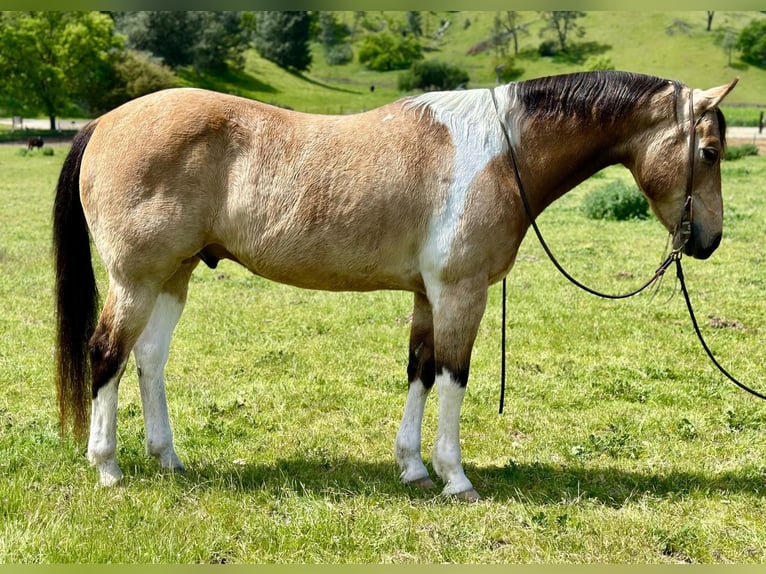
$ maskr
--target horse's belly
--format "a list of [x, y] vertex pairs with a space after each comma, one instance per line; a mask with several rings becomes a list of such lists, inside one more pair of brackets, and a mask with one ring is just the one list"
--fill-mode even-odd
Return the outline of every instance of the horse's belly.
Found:
[[383, 270], [371, 268], [333, 268], [312, 265], [296, 266], [282, 262], [265, 264], [261, 262], [243, 264], [255, 274], [274, 281], [302, 288], [335, 291], [405, 290], [410, 291], [418, 290], [423, 281], [415, 270], [404, 270], [398, 273], [390, 270]]
[[302, 244], [282, 242], [263, 243], [252, 249], [237, 249], [233, 251], [238, 262], [254, 273], [270, 280], [303, 288], [336, 291], [366, 291], [388, 289], [413, 291], [421, 288], [422, 283], [416, 254], [403, 252], [394, 244], [386, 250], [368, 251], [362, 245], [340, 244], [317, 246], [308, 241]]

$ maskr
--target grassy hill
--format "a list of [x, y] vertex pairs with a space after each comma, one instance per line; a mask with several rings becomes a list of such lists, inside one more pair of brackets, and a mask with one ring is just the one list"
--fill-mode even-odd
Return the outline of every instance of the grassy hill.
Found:
[[[741, 81], [726, 103], [733, 104], [766, 104], [766, 70], [742, 64], [734, 52], [730, 66], [729, 56], [720, 45], [719, 39], [725, 28], [739, 30], [754, 18], [766, 17], [758, 12], [716, 12], [711, 32], [706, 31], [706, 11], [658, 12], [600, 12], [588, 12], [580, 21], [586, 35], [573, 41], [582, 44], [586, 43], [599, 58], [606, 58], [615, 68], [677, 79], [691, 86], [705, 88], [725, 83], [738, 76]], [[243, 72], [224, 77], [213, 78], [185, 77], [186, 82], [196, 84], [314, 113], [348, 113], [371, 108], [402, 96], [397, 87], [399, 72], [374, 72], [364, 69], [357, 61], [341, 66], [327, 66], [320, 46], [315, 45], [312, 69], [304, 75], [291, 74], [250, 52]], [[424, 31], [431, 37], [444, 19], [452, 22], [440, 40], [426, 40], [426, 58], [445, 61], [466, 69], [471, 77], [469, 88], [494, 86], [496, 57], [493, 50], [470, 56], [466, 54], [469, 48], [490, 37], [495, 12], [490, 11], [424, 12]], [[523, 69], [517, 80], [587, 69], [586, 60], [574, 61], [540, 57], [537, 50], [542, 40], [539, 34], [542, 24], [537, 12], [521, 12], [522, 22], [529, 22], [529, 33], [521, 37], [516, 67]], [[353, 13], [337, 13], [350, 22]], [[381, 18], [381, 13], [370, 13], [372, 17]]]

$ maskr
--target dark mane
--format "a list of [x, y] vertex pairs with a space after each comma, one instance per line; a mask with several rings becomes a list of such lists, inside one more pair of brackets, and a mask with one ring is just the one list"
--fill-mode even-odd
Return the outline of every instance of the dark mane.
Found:
[[569, 115], [590, 119], [606, 123], [611, 123], [655, 94], [673, 85], [677, 94], [681, 85], [672, 81], [652, 76], [626, 72], [600, 71], [558, 75], [521, 82], [517, 84], [517, 95], [525, 110], [531, 115], [546, 117]]
[[721, 147], [725, 150], [727, 145], [726, 140], [726, 121], [724, 115], [718, 106], [717, 108], [716, 106], [715, 111], [719, 127], [721, 138]]

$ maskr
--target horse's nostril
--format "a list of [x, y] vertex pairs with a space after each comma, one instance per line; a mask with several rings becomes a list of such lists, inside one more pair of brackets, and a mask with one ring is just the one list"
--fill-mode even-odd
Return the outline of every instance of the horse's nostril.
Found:
[[703, 260], [709, 258], [713, 254], [720, 244], [722, 238], [722, 234], [718, 233], [710, 243], [706, 246], [695, 245], [694, 248], [693, 257]]
[[722, 238], [722, 233], [718, 233], [715, 237], [709, 248], [709, 249], [711, 255], [719, 246], [721, 242]]

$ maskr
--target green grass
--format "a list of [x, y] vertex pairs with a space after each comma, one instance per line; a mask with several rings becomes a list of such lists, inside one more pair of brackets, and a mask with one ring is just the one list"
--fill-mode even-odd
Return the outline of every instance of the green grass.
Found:
[[[500, 289], [494, 285], [478, 338], [462, 419], [462, 442], [467, 474], [485, 500], [472, 506], [400, 485], [392, 448], [406, 393], [406, 352], [411, 296], [400, 292], [329, 293], [300, 290], [264, 281], [225, 261], [215, 270], [200, 268], [193, 278], [189, 302], [176, 334], [167, 371], [169, 406], [178, 451], [189, 472], [183, 476], [163, 474], [144, 454], [141, 407], [134, 366], [128, 366], [119, 397], [118, 458], [127, 476], [122, 487], [95, 490], [96, 472], [86, 463], [83, 446], [58, 436], [52, 371], [53, 325], [50, 214], [55, 183], [66, 149], [57, 146], [55, 156], [19, 155], [15, 145], [0, 148], [0, 388], [0, 562], [199, 562], [574, 563], [763, 562], [766, 558], [764, 508], [766, 433], [763, 405], [734, 387], [710, 366], [694, 336], [670, 274], [656, 296], [610, 303], [577, 291], [557, 274], [530, 233], [509, 278], [508, 389], [503, 416], [498, 415]], [[761, 190], [766, 164], [759, 156], [724, 163], [725, 239], [709, 262], [684, 260], [688, 285], [709, 344], [729, 371], [763, 390], [764, 255], [766, 201]], [[554, 204], [538, 221], [550, 245], [573, 275], [607, 291], [626, 291], [657, 266], [666, 236], [655, 220], [622, 222], [586, 220], [580, 207], [587, 192], [613, 180], [630, 181], [627, 171], [610, 167]], [[430, 398], [424, 421], [424, 451], [428, 463], [436, 425], [436, 399]], [[102, 294], [106, 289], [102, 268], [98, 267]]]

